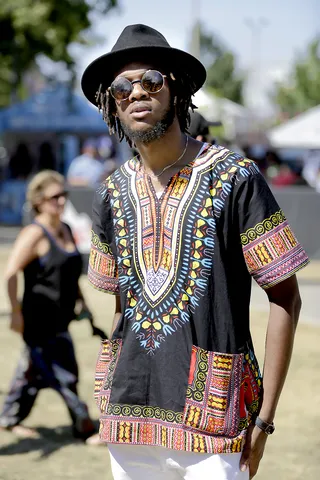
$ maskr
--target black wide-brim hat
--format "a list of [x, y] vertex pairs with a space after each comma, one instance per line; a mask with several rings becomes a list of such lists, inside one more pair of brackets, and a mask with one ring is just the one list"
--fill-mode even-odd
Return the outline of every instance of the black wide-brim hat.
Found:
[[106, 91], [111, 84], [120, 69], [130, 62], [141, 61], [148, 61], [154, 65], [163, 65], [177, 75], [183, 73], [189, 76], [192, 80], [194, 84], [193, 94], [201, 88], [206, 78], [206, 70], [202, 63], [196, 58], [190, 54], [181, 50], [171, 47], [163, 35], [156, 30], [148, 26], [140, 24], [128, 25], [121, 34], [110, 52], [101, 56], [92, 62], [86, 69], [83, 74], [81, 84], [84, 93], [88, 100], [96, 106], [96, 94], [100, 86], [102, 91]]

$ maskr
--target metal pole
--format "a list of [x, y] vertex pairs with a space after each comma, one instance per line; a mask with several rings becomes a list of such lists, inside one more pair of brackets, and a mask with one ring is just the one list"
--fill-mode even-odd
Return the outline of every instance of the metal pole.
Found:
[[[261, 85], [261, 73], [260, 69], [261, 65], [261, 39], [262, 29], [268, 25], [268, 22], [265, 18], [261, 17], [257, 19], [249, 18], [245, 19], [246, 26], [250, 29], [251, 33], [251, 68], [250, 66], [251, 75], [250, 73], [251, 80], [250, 84], [254, 82], [258, 90]], [[251, 112], [251, 120], [252, 126], [258, 127], [257, 123], [255, 120], [255, 115], [254, 111], [257, 105], [251, 102], [250, 108]], [[256, 130], [259, 128], [255, 128]]]
[[192, 36], [190, 53], [196, 57], [196, 58], [200, 59], [200, 12], [201, 4], [200, 0], [191, 0], [191, 16], [193, 25], [192, 30]]

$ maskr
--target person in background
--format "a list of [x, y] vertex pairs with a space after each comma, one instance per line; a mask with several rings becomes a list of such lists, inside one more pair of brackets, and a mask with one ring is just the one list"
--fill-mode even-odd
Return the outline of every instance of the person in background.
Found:
[[22, 180], [26, 180], [32, 172], [34, 165], [33, 159], [30, 153], [28, 146], [24, 143], [20, 143], [17, 147], [16, 151], [10, 158], [8, 167], [9, 171], [9, 179]]
[[192, 111], [190, 108], [190, 123], [188, 129], [189, 135], [199, 141], [204, 142], [208, 142], [209, 140], [209, 123], [203, 116], [203, 115], [196, 111]]
[[74, 159], [71, 163], [67, 173], [67, 180], [70, 185], [75, 186], [81, 186], [96, 187], [102, 180], [104, 175], [105, 169], [103, 162], [98, 159], [97, 142], [95, 139], [89, 139], [84, 142], [82, 150], [82, 154]]
[[265, 157], [265, 162], [267, 167], [265, 172], [267, 180], [269, 181], [271, 185], [279, 187], [283, 187], [298, 184], [300, 176], [285, 162], [283, 162], [277, 152], [273, 150], [267, 150]]
[[[72, 422], [72, 429], [74, 437], [85, 440], [94, 434], [96, 430], [88, 412], [87, 405], [79, 398], [77, 390], [78, 376], [78, 368], [72, 340], [67, 327], [73, 318], [77, 299], [82, 305], [82, 309], [89, 312], [78, 283], [82, 268], [82, 261], [69, 227], [61, 221], [67, 194], [64, 185], [64, 178], [57, 172], [46, 170], [37, 174], [30, 182], [27, 192], [27, 198], [35, 212], [34, 222], [22, 229], [12, 249], [6, 269], [5, 275], [11, 308], [11, 321], [10, 328], [22, 336], [24, 341], [24, 348], [0, 416], [0, 427], [12, 431], [19, 436], [30, 437], [37, 435], [34, 430], [24, 427], [21, 423], [30, 413], [37, 397], [39, 390], [43, 388], [52, 388], [60, 394], [68, 409]], [[24, 273], [24, 290], [22, 304], [17, 293], [18, 275], [20, 271]]]
[[97, 144], [97, 149], [99, 157], [104, 167], [103, 179], [108, 177], [110, 175], [116, 170], [117, 166], [116, 150], [114, 145], [110, 137], [111, 136], [103, 136], [98, 139]]
[[309, 186], [313, 188], [319, 193], [320, 193], [320, 149], [311, 149], [306, 152], [303, 159], [302, 176], [305, 181]]
[[[114, 479], [183, 479], [246, 480], [255, 476], [268, 438], [275, 430], [274, 417], [290, 361], [301, 302], [295, 273], [308, 263], [307, 255], [295, 237], [283, 213], [254, 162], [224, 147], [201, 142], [188, 135], [189, 111], [194, 93], [201, 88], [206, 78], [205, 68], [197, 59], [186, 52], [171, 47], [161, 33], [148, 26], [139, 24], [126, 26], [111, 51], [90, 63], [82, 76], [82, 89], [87, 98], [101, 110], [110, 132], [135, 145], [138, 154], [119, 168], [97, 189], [93, 203], [93, 230], [88, 276], [93, 286], [116, 297], [112, 339], [102, 344], [96, 369], [95, 398], [100, 411], [100, 436], [108, 445]], [[266, 342], [263, 380], [258, 366], [250, 331], [250, 301], [252, 276], [267, 293], [270, 310]]]
[[57, 167], [56, 158], [53, 151], [52, 146], [49, 142], [44, 142], [40, 145], [39, 152], [38, 167], [38, 171], [47, 170], [57, 170]]

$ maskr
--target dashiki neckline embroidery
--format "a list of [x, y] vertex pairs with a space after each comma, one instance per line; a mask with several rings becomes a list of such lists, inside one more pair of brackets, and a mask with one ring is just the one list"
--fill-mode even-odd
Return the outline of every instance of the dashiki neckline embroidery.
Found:
[[[128, 301], [125, 316], [130, 322], [140, 344], [150, 355], [154, 354], [168, 335], [172, 335], [189, 320], [189, 312], [194, 311], [207, 289], [207, 280], [212, 267], [215, 239], [216, 221], [233, 186], [240, 178], [259, 171], [253, 162], [221, 148], [205, 152], [173, 177], [166, 189], [160, 202], [152, 193], [143, 173], [136, 168], [136, 162], [131, 160], [114, 173], [113, 180], [106, 186], [113, 211], [116, 244], [118, 252], [119, 283], [126, 291]], [[120, 191], [127, 191], [127, 195], [120, 196]], [[183, 242], [181, 232], [185, 233]], [[134, 269], [136, 276], [132, 275]]]

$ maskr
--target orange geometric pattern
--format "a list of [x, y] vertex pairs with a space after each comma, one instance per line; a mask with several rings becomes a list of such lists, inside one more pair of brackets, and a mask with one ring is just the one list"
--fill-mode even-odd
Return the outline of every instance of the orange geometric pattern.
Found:
[[294, 235], [282, 211], [280, 210], [241, 235], [244, 256], [249, 272], [255, 279], [262, 288], [266, 289], [280, 282], [308, 263], [308, 257]]

